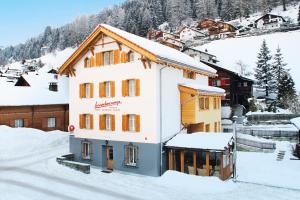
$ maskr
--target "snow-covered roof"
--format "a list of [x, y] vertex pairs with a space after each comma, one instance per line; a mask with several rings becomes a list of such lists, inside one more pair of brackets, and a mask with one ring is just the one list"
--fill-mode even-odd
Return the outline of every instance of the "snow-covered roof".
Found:
[[300, 130], [300, 117], [296, 117], [298, 118], [294, 118], [290, 120], [292, 124], [293, 123], [296, 127], [296, 128]]
[[[54, 74], [40, 73], [39, 75], [33, 74], [28, 75], [24, 75], [24, 76], [31, 86], [30, 87], [20, 86], [14, 86], [14, 83], [9, 83], [3, 78], [0, 79], [0, 89], [3, 94], [0, 99], [0, 106], [12, 106], [35, 105], [47, 105], [64, 104], [68, 104], [69, 100], [68, 93], [68, 78], [64, 76], [59, 76], [58, 79], [54, 79]], [[58, 86], [58, 91], [56, 92], [49, 90], [49, 82], [57, 82]]]
[[169, 147], [186, 148], [196, 149], [217, 150], [224, 150], [225, 147], [228, 147], [228, 144], [231, 144], [233, 136], [232, 133], [225, 133], [201, 132], [197, 132], [199, 133], [186, 134], [182, 133], [178, 134], [173, 138], [167, 142], [165, 146]]
[[200, 94], [203, 93], [222, 94], [225, 94], [225, 90], [221, 88], [217, 87], [210, 86], [204, 85], [195, 84], [191, 83], [182, 83], [179, 85], [191, 88], [198, 90], [199, 90]]
[[147, 39], [130, 33], [111, 26], [106, 24], [101, 24], [99, 25], [113, 32], [145, 49], [150, 52], [154, 54], [160, 59], [164, 61], [175, 62], [179, 64], [179, 65], [183, 65], [200, 70], [211, 73], [216, 73], [216, 70], [195, 60], [191, 57], [175, 49]]

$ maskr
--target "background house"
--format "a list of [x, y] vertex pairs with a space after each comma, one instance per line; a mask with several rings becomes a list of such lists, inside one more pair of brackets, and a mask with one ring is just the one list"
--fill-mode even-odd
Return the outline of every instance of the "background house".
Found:
[[273, 14], [266, 14], [255, 20], [254, 24], [256, 28], [261, 29], [271, 29], [280, 28], [280, 27], [286, 20], [281, 16]]

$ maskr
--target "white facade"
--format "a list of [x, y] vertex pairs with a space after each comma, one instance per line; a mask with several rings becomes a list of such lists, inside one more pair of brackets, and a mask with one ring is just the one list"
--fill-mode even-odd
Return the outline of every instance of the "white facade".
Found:
[[180, 36], [180, 40], [184, 41], [193, 40], [200, 37], [204, 37], [204, 34], [198, 31], [192, 29], [188, 27], [186, 27], [182, 29], [179, 34]]
[[284, 22], [282, 18], [283, 17], [278, 16], [273, 18], [269, 15], [268, 19], [267, 20], [263, 18], [259, 19], [256, 23], [256, 28], [261, 29], [273, 29], [280, 28], [280, 27]]
[[[69, 104], [70, 114], [70, 124], [75, 126], [75, 137], [91, 139], [138, 142], [141, 143], [160, 143], [160, 130], [162, 130], [162, 139], [166, 139], [179, 132], [181, 128], [180, 111], [180, 94], [178, 88], [178, 84], [187, 83], [192, 83], [208, 85], [208, 77], [203, 75], [197, 75], [195, 80], [184, 78], [182, 70], [164, 66], [151, 62], [151, 68], [145, 69], [140, 59], [141, 55], [134, 53], [134, 61], [132, 62], [109, 65], [98, 67], [84, 68], [84, 58], [92, 55], [90, 50], [86, 55], [81, 58], [74, 67], [76, 71], [76, 76], [70, 77], [70, 100]], [[140, 132], [122, 132], [122, 114], [136, 114], [140, 115]], [[140, 79], [140, 96], [126, 97], [122, 97], [122, 80], [129, 79]], [[99, 129], [99, 114], [115, 114], [115, 131], [103, 131]], [[100, 98], [98, 93], [99, 89], [99, 83], [104, 81], [115, 81], [115, 97], [104, 98]], [[79, 115], [84, 113], [93, 114], [94, 120], [94, 125], [93, 129], [80, 129], [79, 124]], [[104, 37], [105, 46], [95, 44], [94, 53], [113, 50], [120, 48], [115, 41], [108, 37]], [[79, 98], [79, 85], [83, 83], [94, 83], [94, 98]], [[95, 104], [101, 104], [107, 102], [115, 102], [120, 100], [120, 104], [114, 108], [95, 109]], [[128, 51], [131, 49], [122, 44], [122, 51]], [[162, 113], [162, 129], [160, 129], [160, 113]], [[160, 74], [162, 82], [160, 84]]]

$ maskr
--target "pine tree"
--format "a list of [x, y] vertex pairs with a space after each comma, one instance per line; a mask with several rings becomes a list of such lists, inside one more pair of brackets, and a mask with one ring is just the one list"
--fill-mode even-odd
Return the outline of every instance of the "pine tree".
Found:
[[296, 95], [295, 84], [291, 76], [288, 72], [284, 72], [279, 82], [278, 87], [278, 92], [277, 99], [280, 104], [281, 107], [286, 109], [290, 107], [295, 100], [296, 99]]
[[299, 5], [298, 18], [297, 20], [299, 25], [300, 25], [300, 5]]
[[272, 89], [275, 89], [278, 93], [278, 86], [283, 74], [288, 70], [285, 69], [286, 63], [284, 63], [283, 58], [281, 51], [281, 50], [278, 45], [278, 47], [275, 54], [273, 58], [274, 61], [272, 65], [272, 71], [274, 76], [274, 80], [273, 78], [272, 82], [276, 87]]
[[264, 40], [261, 47], [260, 51], [257, 58], [258, 58], [256, 70], [255, 68], [255, 78], [257, 79], [258, 83], [258, 85], [264, 87], [266, 96], [269, 96], [270, 89], [271, 91], [273, 87], [274, 87], [271, 82], [271, 81], [273, 78], [272, 68], [270, 62], [270, 61], [272, 57], [270, 54], [270, 52], [269, 48], [268, 48], [265, 40]]

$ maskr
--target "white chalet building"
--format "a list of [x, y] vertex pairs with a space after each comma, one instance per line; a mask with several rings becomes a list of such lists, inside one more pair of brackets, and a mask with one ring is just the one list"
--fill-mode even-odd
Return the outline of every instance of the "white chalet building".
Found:
[[208, 77], [215, 77], [217, 71], [206, 65], [196, 61], [191, 57], [172, 48], [132, 34], [105, 24], [101, 24], [91, 33], [59, 69], [59, 74], [69, 74], [69, 102], [70, 124], [75, 128], [73, 133], [70, 137], [70, 152], [75, 155], [75, 161], [87, 163], [111, 170], [113, 169], [154, 176], [160, 176], [166, 168], [166, 154], [163, 150], [163, 144], [178, 133], [189, 124], [194, 124], [193, 129], [200, 131], [208, 131], [220, 132], [221, 113], [220, 108], [221, 96], [225, 93], [222, 89], [208, 86]]

